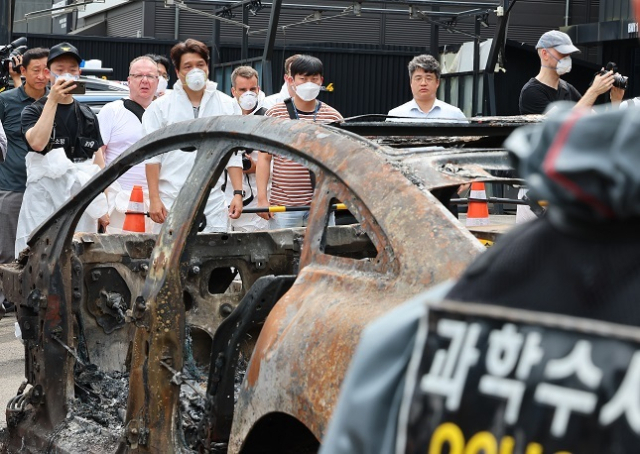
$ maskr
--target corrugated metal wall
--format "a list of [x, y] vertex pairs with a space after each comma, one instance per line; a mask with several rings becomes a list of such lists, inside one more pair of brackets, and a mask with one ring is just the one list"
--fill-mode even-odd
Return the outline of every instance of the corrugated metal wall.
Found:
[[[277, 34], [276, 42], [283, 47], [298, 44], [339, 43], [412, 46], [430, 47], [430, 24], [422, 20], [410, 20], [408, 10], [406, 15], [384, 15], [380, 13], [364, 13], [359, 17], [352, 15], [339, 17], [313, 24], [306, 24], [286, 28], [284, 32], [280, 29]], [[179, 11], [180, 41], [191, 37], [210, 42], [212, 30], [212, 19], [191, 12]], [[155, 23], [155, 36], [162, 39], [174, 38], [175, 30], [175, 9], [165, 8], [163, 3], [153, 2], [157, 19]], [[268, 28], [270, 10], [266, 7], [255, 16], [249, 15], [250, 44], [262, 45], [266, 36], [266, 31], [259, 32]], [[311, 12], [283, 8], [279, 22], [279, 27], [286, 26], [301, 22]], [[237, 44], [241, 39], [242, 28], [233, 24], [221, 23], [221, 42]], [[468, 40], [468, 37], [453, 33], [440, 33], [440, 45], [457, 44]], [[485, 40], [494, 34], [495, 17], [491, 26], [481, 29], [481, 35]], [[216, 10], [213, 6], [199, 4], [193, 8], [210, 13]], [[470, 34], [473, 30], [473, 23], [460, 23], [460, 29]], [[345, 2], [328, 2], [323, 0], [322, 5], [348, 6]], [[306, 0], [287, 0], [287, 4], [311, 4]], [[383, 6], [375, 3], [365, 3], [364, 7], [377, 8]], [[241, 23], [241, 14], [238, 11], [232, 19]], [[323, 17], [335, 15], [337, 12], [326, 12]], [[407, 8], [399, 5], [396, 9]]]
[[602, 0], [600, 11], [600, 22], [630, 18], [634, 18], [634, 14], [629, 0]]
[[156, 4], [154, 5], [155, 15], [155, 19], [154, 23], [155, 29], [153, 35], [158, 39], [166, 40], [169, 39], [171, 40], [175, 38], [175, 29], [174, 31], [176, 13], [174, 8], [166, 8], [162, 5]]
[[[27, 13], [39, 10], [48, 9], [52, 7], [52, 0], [17, 0], [15, 4], [14, 23], [13, 31], [19, 33], [34, 32], [36, 29], [38, 33], [51, 33], [52, 27], [52, 19], [48, 18], [44, 18], [27, 21], [24, 21], [24, 15]], [[1, 0], [5, 2], [9, 0]]]
[[109, 15], [107, 21], [107, 33], [109, 36], [122, 37], [137, 37], [138, 35], [142, 36], [143, 30], [143, 4], [141, 3], [134, 4], [135, 8], [123, 8], [119, 14], [115, 12]]

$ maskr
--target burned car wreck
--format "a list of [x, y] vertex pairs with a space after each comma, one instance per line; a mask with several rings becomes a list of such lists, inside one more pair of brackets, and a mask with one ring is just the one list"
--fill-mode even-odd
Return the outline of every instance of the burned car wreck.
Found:
[[[0, 266], [0, 284], [7, 298], [15, 304], [25, 346], [26, 382], [7, 406], [9, 452], [103, 453], [244, 452], [316, 452], [327, 427], [345, 373], [364, 325], [432, 285], [458, 276], [483, 247], [438, 199], [438, 191], [474, 181], [514, 182], [507, 153], [497, 146], [480, 148], [436, 147], [391, 148], [338, 128], [280, 119], [251, 117], [215, 117], [176, 124], [138, 142], [47, 221], [30, 237], [29, 246], [15, 263]], [[316, 176], [316, 190], [307, 228], [246, 233], [198, 234], [198, 221], [210, 190], [232, 151], [247, 148], [282, 154], [306, 165]], [[121, 174], [135, 164], [172, 149], [199, 150], [194, 167], [160, 234], [74, 234], [74, 228], [87, 205]], [[359, 222], [349, 226], [328, 226], [333, 203], [343, 202]], [[493, 125], [491, 136], [503, 137], [514, 125], [501, 131]]]

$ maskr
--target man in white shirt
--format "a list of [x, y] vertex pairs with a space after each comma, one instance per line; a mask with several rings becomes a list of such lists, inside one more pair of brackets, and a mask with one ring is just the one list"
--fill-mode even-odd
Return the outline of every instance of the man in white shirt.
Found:
[[[170, 54], [178, 79], [172, 90], [152, 103], [144, 114], [142, 124], [145, 135], [177, 122], [198, 118], [221, 115], [241, 115], [241, 110], [236, 100], [216, 89], [217, 84], [208, 80], [209, 72], [209, 51], [205, 44], [191, 38], [174, 46]], [[167, 214], [190, 173], [196, 158], [196, 152], [184, 152], [180, 150], [173, 150], [146, 161], [146, 175], [148, 184], [150, 201], [149, 215], [154, 222], [161, 224], [166, 220]], [[242, 161], [239, 155], [233, 154], [228, 161], [227, 168], [230, 182], [234, 189], [234, 196], [228, 211], [226, 206], [220, 180], [212, 187], [205, 210], [206, 226], [203, 232], [228, 232], [228, 218], [237, 219], [242, 212]], [[155, 233], [159, 232], [159, 226], [153, 229]]]
[[441, 73], [440, 66], [436, 59], [430, 55], [420, 55], [413, 58], [408, 66], [410, 78], [410, 84], [413, 96], [412, 100], [389, 111], [388, 115], [402, 118], [389, 118], [388, 121], [402, 122], [407, 121], [416, 121], [412, 119], [428, 119], [432, 121], [452, 122], [457, 120], [467, 122], [464, 114], [459, 108], [437, 99], [437, 90], [439, 86]]
[[[142, 125], [142, 115], [154, 99], [159, 79], [159, 69], [154, 60], [147, 56], [136, 57], [130, 64], [128, 81], [129, 95], [127, 99], [114, 101], [105, 105], [98, 115], [100, 131], [104, 145], [103, 152], [107, 166], [132, 145], [144, 136]], [[121, 191], [109, 197], [110, 215], [110, 223], [107, 229], [107, 233], [120, 233], [127, 209], [131, 191], [135, 185], [140, 186], [147, 192], [147, 185], [144, 162], [135, 166], [120, 177], [118, 181]], [[144, 195], [148, 204], [148, 194]]]
[[[142, 125], [142, 115], [154, 99], [159, 77], [158, 66], [149, 56], [136, 57], [130, 64], [128, 81], [129, 91], [128, 101], [124, 99], [111, 102], [105, 105], [98, 115], [101, 135], [105, 145], [104, 152], [105, 161], [107, 165], [112, 162], [132, 145], [144, 136]], [[130, 191], [135, 184], [147, 189], [147, 185], [144, 164], [139, 164], [121, 176], [118, 180], [123, 190]]]

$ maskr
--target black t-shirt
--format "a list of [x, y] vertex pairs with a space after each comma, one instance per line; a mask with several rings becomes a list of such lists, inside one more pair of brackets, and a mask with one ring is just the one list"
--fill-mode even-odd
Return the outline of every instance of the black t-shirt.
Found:
[[[92, 152], [88, 151], [84, 152], [78, 149], [78, 137], [82, 131], [82, 137], [90, 139], [95, 142], [92, 147], [93, 151], [99, 149], [103, 144], [99, 130], [97, 117], [87, 109], [84, 113], [80, 111], [80, 107], [75, 100], [72, 104], [59, 104], [56, 111], [51, 139], [53, 144], [52, 148], [63, 147], [67, 156], [71, 159], [80, 157], [84, 157], [88, 158], [92, 157]], [[22, 114], [22, 133], [24, 134], [36, 124], [42, 114], [46, 101], [46, 97], [36, 102], [25, 108]], [[84, 123], [81, 129], [77, 126], [79, 120]], [[93, 121], [93, 126], [89, 127], [89, 121]], [[34, 151], [27, 143], [30, 151]], [[85, 117], [89, 114], [89, 120]]]
[[23, 86], [5, 91], [0, 94], [0, 120], [7, 136], [8, 146], [5, 161], [0, 163], [0, 191], [24, 192], [27, 178], [25, 159], [28, 152], [28, 148], [21, 129], [21, 117], [23, 109], [32, 104], [36, 100], [27, 95]]
[[519, 110], [522, 115], [531, 114], [543, 114], [548, 105], [557, 101], [569, 101], [578, 102], [581, 98], [580, 93], [570, 84], [560, 79], [559, 85], [557, 90], [539, 81], [535, 78], [531, 78], [522, 88], [519, 100]]

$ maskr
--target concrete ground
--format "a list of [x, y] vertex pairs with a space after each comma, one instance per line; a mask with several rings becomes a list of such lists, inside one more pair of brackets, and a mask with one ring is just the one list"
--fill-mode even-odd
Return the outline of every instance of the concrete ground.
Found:
[[15, 313], [9, 313], [0, 322], [0, 429], [6, 428], [6, 415], [5, 410], [7, 402], [14, 396], [15, 396], [20, 385], [24, 379], [24, 345], [16, 338], [14, 333]]

